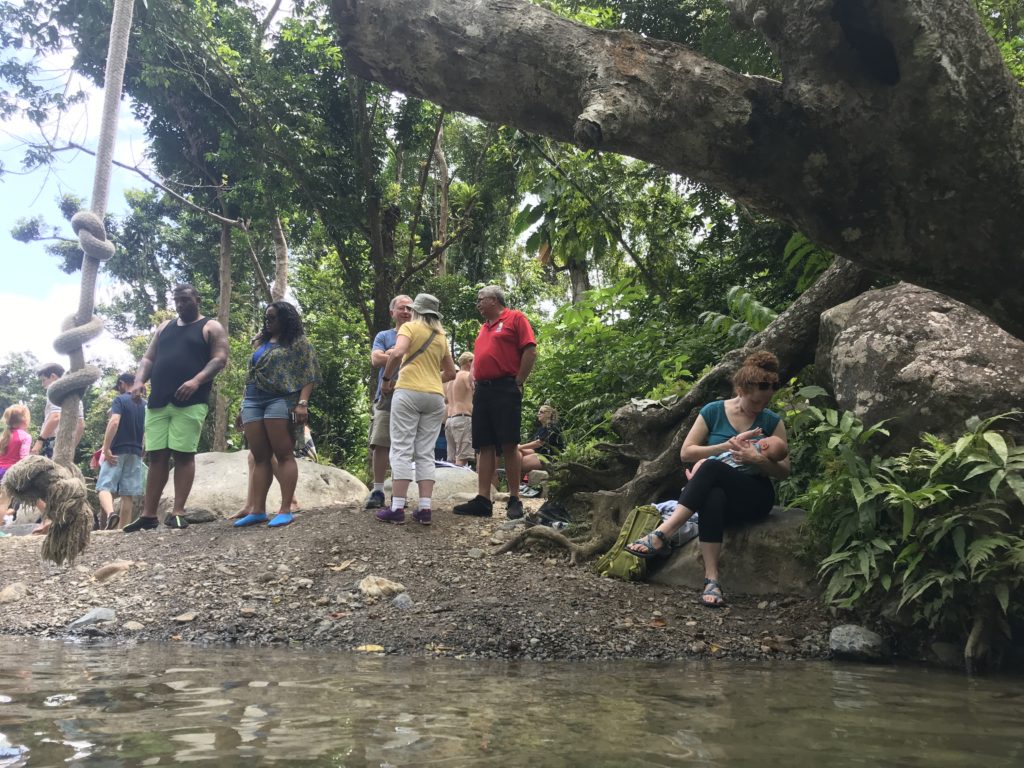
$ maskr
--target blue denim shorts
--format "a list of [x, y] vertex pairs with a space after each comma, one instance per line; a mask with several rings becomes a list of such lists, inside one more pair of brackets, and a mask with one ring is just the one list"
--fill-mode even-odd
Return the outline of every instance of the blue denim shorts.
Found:
[[242, 424], [268, 419], [290, 419], [292, 410], [298, 398], [294, 395], [282, 395], [261, 390], [251, 385], [247, 385], [243, 399], [241, 410]]
[[107, 491], [114, 495], [127, 496], [139, 496], [143, 494], [146, 475], [146, 468], [141, 457], [133, 454], [119, 454], [117, 458], [117, 463], [112, 465], [105, 461], [101, 463], [96, 483], [96, 491]]

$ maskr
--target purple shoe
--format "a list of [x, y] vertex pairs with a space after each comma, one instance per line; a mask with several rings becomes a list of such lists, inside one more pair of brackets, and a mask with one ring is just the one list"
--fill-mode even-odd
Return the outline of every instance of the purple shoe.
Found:
[[391, 507], [381, 507], [375, 514], [376, 519], [382, 522], [398, 525], [403, 525], [405, 522], [405, 516], [404, 509], [393, 510]]
[[432, 512], [430, 508], [425, 509], [418, 509], [412, 513], [412, 519], [416, 522], [423, 525], [431, 525], [431, 516]]

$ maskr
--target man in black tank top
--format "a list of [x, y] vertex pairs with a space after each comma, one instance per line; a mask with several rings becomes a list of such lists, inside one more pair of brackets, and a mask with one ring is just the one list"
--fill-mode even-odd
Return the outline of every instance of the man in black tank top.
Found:
[[157, 528], [157, 506], [170, 472], [170, 461], [174, 459], [174, 507], [164, 520], [170, 528], [186, 528], [185, 505], [194, 480], [195, 467], [194, 456], [198, 449], [199, 438], [208, 410], [207, 404], [214, 377], [228, 362], [228, 344], [226, 332], [220, 322], [200, 315], [198, 292], [190, 285], [179, 285], [174, 288], [173, 298], [178, 317], [163, 323], [157, 330], [137, 370], [131, 393], [141, 399], [146, 381], [152, 385], [146, 412], [145, 445], [150, 461], [143, 513], [137, 520], [122, 529], [128, 533]]

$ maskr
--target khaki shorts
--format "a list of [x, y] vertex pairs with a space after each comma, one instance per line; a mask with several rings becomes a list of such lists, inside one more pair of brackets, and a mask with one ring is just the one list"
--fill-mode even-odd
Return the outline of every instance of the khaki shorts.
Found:
[[145, 420], [145, 447], [148, 452], [168, 449], [181, 453], [197, 453], [202, 430], [208, 411], [208, 404], [197, 404], [182, 408], [172, 405], [154, 409], [147, 408]]
[[475, 452], [472, 446], [472, 416], [459, 414], [448, 417], [445, 428], [448, 461], [452, 463], [471, 460], [475, 457]]
[[390, 430], [391, 414], [390, 410], [378, 410], [375, 405], [372, 413], [369, 436], [369, 447], [391, 447]]

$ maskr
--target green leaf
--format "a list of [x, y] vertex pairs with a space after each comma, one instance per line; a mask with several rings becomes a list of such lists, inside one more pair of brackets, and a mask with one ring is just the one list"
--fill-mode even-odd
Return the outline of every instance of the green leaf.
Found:
[[984, 433], [983, 437], [988, 443], [999, 457], [1003, 465], [1005, 465], [1008, 457], [1008, 448], [1005, 440], [1001, 434], [989, 431]]
[[1020, 502], [1024, 505], [1024, 478], [1022, 478], [1020, 474], [1014, 473], [1008, 473], [1005, 479], [1007, 484], [1017, 497]]
[[796, 393], [798, 396], [807, 400], [811, 400], [815, 398], [828, 395], [827, 394], [826, 390], [818, 386], [812, 385], [800, 388]]
[[1004, 582], [1000, 582], [995, 585], [994, 589], [995, 595], [1005, 615], [1007, 613], [1009, 604], [1009, 586]]
[[1006, 471], [1001, 469], [995, 473], [990, 480], [989, 485], [990, 490], [993, 495], [994, 496], [998, 495], [998, 490], [1006, 475]]
[[966, 556], [965, 550], [966, 540], [966, 531], [961, 527], [957, 527], [953, 532], [953, 537], [954, 547], [958, 556], [961, 561], [964, 561]]
[[959, 458], [963, 453], [973, 442], [973, 435], [967, 434], [958, 439], [954, 447], [954, 453]]
[[904, 501], [902, 505], [903, 509], [902, 534], [902, 539], [907, 539], [914, 526], [915, 511], [912, 503], [908, 501]]

